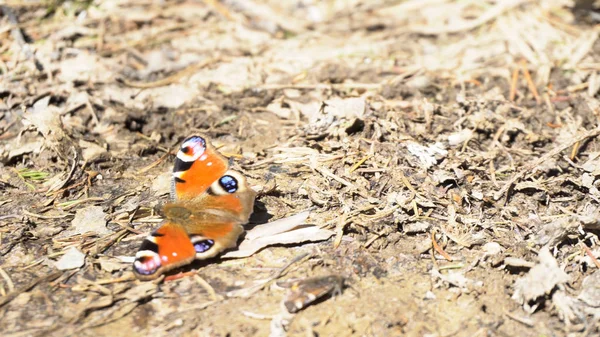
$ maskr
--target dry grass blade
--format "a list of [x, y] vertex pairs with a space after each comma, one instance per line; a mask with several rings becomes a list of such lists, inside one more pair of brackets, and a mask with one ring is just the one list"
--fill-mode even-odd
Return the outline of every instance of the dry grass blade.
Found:
[[596, 128], [588, 131], [573, 140], [562, 145], [556, 147], [550, 151], [528, 165], [517, 173], [498, 191], [494, 195], [494, 200], [499, 200], [514, 184], [518, 180], [524, 177], [528, 173], [543, 163], [550, 158], [555, 156], [577, 143], [581, 142], [589, 138], [597, 137], [600, 133], [600, 128]]
[[37, 278], [25, 285], [8, 293], [5, 297], [0, 298], [0, 307], [5, 305], [14, 299], [20, 294], [29, 290], [39, 284], [44, 282], [48, 282], [54, 280], [64, 273], [62, 271], [57, 271], [41, 277]]
[[580, 243], [581, 247], [583, 248], [585, 252], [590, 258], [593, 262], [595, 266], [599, 269], [600, 269], [600, 261], [595, 257], [593, 253], [588, 246], [583, 243]]
[[443, 27], [421, 26], [417, 27], [417, 26], [410, 28], [411, 32], [429, 35], [451, 34], [474, 29], [498, 17], [506, 12], [530, 1], [531, 0], [506, 0], [498, 3], [489, 9], [477, 18], [473, 20], [464, 22], [459, 24], [454, 24]]
[[226, 294], [227, 297], [239, 297], [246, 298], [251, 296], [257, 292], [261, 290], [274, 281], [281, 277], [285, 275], [291, 266], [297, 263], [300, 263], [307, 260], [311, 258], [311, 255], [307, 253], [303, 253], [295, 257], [289, 262], [284, 266], [276, 271], [273, 275], [266, 279], [259, 282], [255, 285], [247, 288], [231, 291]]
[[171, 149], [168, 149], [163, 156], [162, 156], [157, 160], [146, 166], [137, 171], [138, 174], [142, 174], [147, 172], [153, 168], [157, 166], [161, 163], [167, 158], [171, 155], [173, 154]]
[[447, 260], [449, 261], [453, 261], [452, 257], [445, 252], [442, 248], [437, 242], [435, 238], [435, 233], [433, 232], [431, 232], [431, 239], [432, 245], [435, 251], [436, 251], [441, 255]]
[[516, 94], [519, 74], [519, 69], [517, 66], [513, 71], [512, 73], [510, 89], [509, 94], [509, 100], [513, 102], [515, 101]]
[[536, 87], [528, 69], [527, 66], [526, 60], [523, 59], [520, 63], [520, 65], [527, 83], [530, 90], [534, 96], [535, 99], [537, 104], [541, 104], [541, 98]]
[[179, 80], [184, 77], [190, 75], [199, 70], [210, 65], [221, 61], [222, 59], [219, 57], [207, 59], [199, 63], [191, 65], [182, 70], [163, 79], [151, 82], [140, 82], [130, 81], [126, 79], [122, 79], [122, 82], [129, 87], [145, 89], [153, 88], [157, 87], [166, 86], [178, 81]]

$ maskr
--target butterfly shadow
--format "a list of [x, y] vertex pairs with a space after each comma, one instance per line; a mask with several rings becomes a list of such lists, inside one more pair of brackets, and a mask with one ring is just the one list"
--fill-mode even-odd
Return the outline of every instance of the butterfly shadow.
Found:
[[270, 214], [266, 208], [266, 206], [263, 202], [259, 201], [255, 201], [254, 206], [254, 210], [249, 219], [248, 223], [243, 227], [247, 230], [253, 229], [256, 226], [268, 223], [271, 218], [273, 218], [273, 214]]

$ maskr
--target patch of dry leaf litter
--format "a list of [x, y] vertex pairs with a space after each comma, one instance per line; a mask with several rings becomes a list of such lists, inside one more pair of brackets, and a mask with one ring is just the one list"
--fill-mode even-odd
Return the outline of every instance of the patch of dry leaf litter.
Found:
[[[569, 1], [382, 1], [258, 2], [229, 0], [221, 2], [64, 2], [51, 7], [41, 3], [7, 2], [0, 18], [0, 311], [0, 330], [9, 335], [155, 334], [256, 335], [406, 335], [499, 334], [522, 335], [598, 334], [598, 189], [598, 91], [600, 87], [597, 17]], [[132, 257], [144, 236], [162, 221], [156, 210], [169, 193], [173, 151], [185, 136], [197, 132], [207, 133], [222, 152], [231, 157], [260, 194], [246, 237], [238, 248], [213, 261], [200, 262], [156, 282], [137, 282], [130, 273]], [[349, 287], [332, 299], [316, 302], [292, 315], [284, 304], [294, 292], [277, 289], [277, 281], [311, 282], [331, 275], [343, 277]]]

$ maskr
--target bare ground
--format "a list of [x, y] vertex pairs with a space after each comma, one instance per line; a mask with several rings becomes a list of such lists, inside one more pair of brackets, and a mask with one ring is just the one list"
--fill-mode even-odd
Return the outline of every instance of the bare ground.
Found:
[[[296, 1], [255, 3], [244, 1], [110, 1], [61, 2], [7, 1], [0, 18], [0, 326], [3, 336], [397, 336], [591, 336], [600, 334], [599, 189], [600, 48], [598, 18], [592, 2], [548, 1]], [[247, 258], [202, 260], [151, 283], [134, 280], [130, 262], [145, 235], [160, 224], [160, 204], [166, 201], [174, 150], [187, 135], [200, 132], [207, 135], [247, 176], [259, 195], [248, 229], [310, 210], [306, 223], [334, 231], [329, 241], [270, 246]], [[280, 282], [331, 275], [342, 276], [346, 281], [341, 293], [329, 295], [291, 315], [281, 302], [289, 292]]]

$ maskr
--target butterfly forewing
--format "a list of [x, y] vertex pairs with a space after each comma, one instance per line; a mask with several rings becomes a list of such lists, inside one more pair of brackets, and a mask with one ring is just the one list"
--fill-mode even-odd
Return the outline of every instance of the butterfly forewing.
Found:
[[193, 136], [185, 139], [177, 154], [173, 170], [174, 190], [173, 200], [187, 200], [192, 199], [206, 192], [211, 185], [225, 174], [229, 166], [227, 159], [215, 150], [213, 146], [201, 136]]

